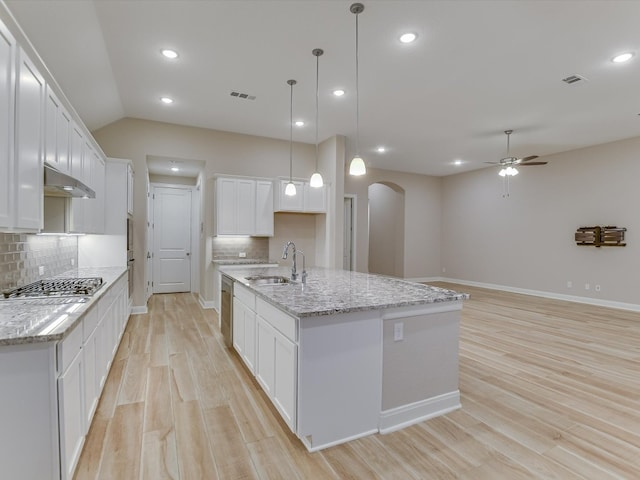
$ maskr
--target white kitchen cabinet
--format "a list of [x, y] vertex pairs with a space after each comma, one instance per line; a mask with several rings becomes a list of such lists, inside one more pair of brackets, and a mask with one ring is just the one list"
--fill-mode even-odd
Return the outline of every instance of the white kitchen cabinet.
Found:
[[13, 194], [14, 185], [12, 181], [13, 173], [14, 145], [14, 118], [16, 43], [14, 38], [0, 21], [0, 228], [7, 228], [12, 226]]
[[279, 180], [278, 185], [278, 190], [276, 200], [275, 211], [302, 212], [304, 203], [304, 193], [303, 195], [304, 182], [300, 181], [292, 181], [296, 188], [296, 195], [292, 196], [289, 196], [285, 194], [286, 185], [290, 182], [287, 180]]
[[70, 116], [51, 88], [47, 85], [45, 104], [44, 141], [44, 161], [55, 168], [65, 173], [69, 173], [69, 139], [71, 120]]
[[85, 432], [83, 374], [83, 355], [78, 351], [71, 363], [58, 380], [59, 423], [60, 435], [60, 452], [61, 470], [64, 478], [71, 479], [82, 449]]
[[72, 121], [70, 132], [70, 145], [69, 149], [70, 153], [70, 159], [69, 163], [70, 173], [73, 177], [83, 182], [84, 184], [84, 161], [83, 157], [84, 143], [84, 137], [81, 129], [79, 125]]
[[254, 234], [257, 236], [274, 236], [274, 206], [273, 183], [271, 180], [256, 180], [255, 217], [255, 229]]
[[305, 183], [303, 191], [304, 197], [304, 211], [308, 213], [326, 213], [326, 203], [327, 191], [326, 186], [318, 187], [312, 187], [307, 183]]
[[15, 162], [14, 183], [16, 191], [14, 196], [16, 216], [14, 220], [14, 228], [36, 231], [42, 227], [43, 179], [43, 128], [45, 85], [43, 77], [22, 49], [18, 47], [18, 65], [16, 85], [15, 154]]
[[281, 179], [278, 181], [279, 189], [276, 196], [275, 209], [276, 212], [322, 213], [326, 213], [326, 201], [327, 189], [326, 185], [322, 187], [318, 188], [311, 187], [308, 182], [298, 181], [294, 180], [293, 182], [296, 187], [296, 196], [287, 196], [285, 193], [286, 186], [290, 181]]
[[296, 320], [258, 298], [256, 308], [258, 312], [256, 318], [257, 332], [256, 339], [257, 347], [256, 378], [286, 422], [292, 431], [296, 433], [296, 422], [297, 406], [296, 402], [297, 382], [297, 345], [294, 341], [297, 329]]
[[234, 288], [233, 311], [233, 344], [234, 348], [238, 353], [252, 374], [255, 374], [256, 340], [256, 326], [255, 301], [255, 295], [240, 285], [236, 282]]
[[256, 187], [255, 180], [242, 178], [231, 178], [223, 177], [216, 180], [216, 235], [252, 235], [255, 231], [255, 209]]

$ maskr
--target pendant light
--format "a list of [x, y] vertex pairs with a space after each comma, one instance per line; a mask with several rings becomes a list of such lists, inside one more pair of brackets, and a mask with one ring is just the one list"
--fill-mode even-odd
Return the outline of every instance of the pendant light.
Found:
[[360, 3], [355, 3], [350, 6], [350, 11], [355, 14], [356, 18], [355, 25], [355, 55], [356, 77], [356, 153], [351, 161], [349, 169], [350, 175], [358, 176], [366, 174], [366, 167], [364, 162], [359, 153], [359, 79], [358, 36], [358, 16], [364, 9], [364, 5]]
[[317, 48], [311, 51], [316, 58], [316, 107], [315, 130], [315, 170], [310, 179], [310, 186], [316, 188], [323, 187], [323, 179], [318, 169], [318, 134], [319, 102], [319, 57], [324, 53], [322, 49]]
[[285, 191], [285, 195], [290, 196], [296, 196], [296, 188], [292, 180], [292, 154], [293, 142], [292, 140], [293, 134], [293, 87], [297, 82], [292, 79], [287, 81], [287, 83], [290, 87], [290, 153], [290, 177], [289, 181], [286, 186]]

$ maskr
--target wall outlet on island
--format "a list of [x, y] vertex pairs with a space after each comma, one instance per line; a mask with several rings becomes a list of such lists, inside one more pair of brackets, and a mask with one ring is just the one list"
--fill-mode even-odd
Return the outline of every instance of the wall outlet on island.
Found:
[[45, 271], [45, 267], [43, 266], [39, 266], [38, 268], [38, 272], [40, 276], [43, 276]]
[[394, 340], [395, 342], [402, 341], [403, 339], [403, 322], [399, 322], [394, 324]]
[[246, 252], [240, 252], [239, 255], [240, 258], [246, 258]]
[[75, 259], [73, 258], [71, 258], [71, 266], [74, 266], [75, 264]]
[[567, 281], [567, 288], [572, 288], [572, 281]]

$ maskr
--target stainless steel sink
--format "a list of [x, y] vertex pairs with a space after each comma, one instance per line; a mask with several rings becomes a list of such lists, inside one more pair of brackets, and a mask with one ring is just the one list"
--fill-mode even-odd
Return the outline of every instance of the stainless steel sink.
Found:
[[253, 276], [249, 276], [245, 277], [248, 282], [253, 285], [282, 284], [286, 284], [290, 283], [290, 279], [286, 277], [282, 276], [270, 275], [257, 275]]

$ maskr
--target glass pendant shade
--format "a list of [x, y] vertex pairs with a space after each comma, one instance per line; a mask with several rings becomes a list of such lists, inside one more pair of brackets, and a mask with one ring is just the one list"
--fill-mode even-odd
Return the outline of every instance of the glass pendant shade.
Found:
[[296, 188], [293, 182], [289, 181], [291, 182], [287, 183], [285, 190], [285, 195], [290, 196], [295, 196], [297, 192], [296, 193]]
[[323, 179], [320, 173], [319, 172], [315, 172], [311, 177], [310, 179], [310, 183], [309, 183], [311, 187], [318, 188], [323, 187], [324, 183], [323, 184]]
[[362, 158], [357, 154], [351, 161], [349, 169], [349, 174], [355, 176], [360, 176], [366, 174], [366, 167], [364, 162]]

